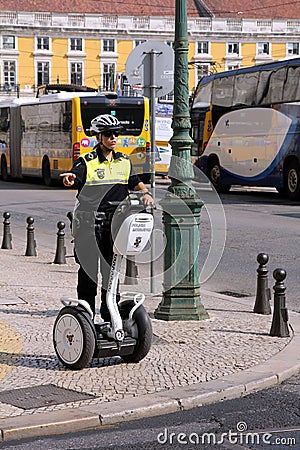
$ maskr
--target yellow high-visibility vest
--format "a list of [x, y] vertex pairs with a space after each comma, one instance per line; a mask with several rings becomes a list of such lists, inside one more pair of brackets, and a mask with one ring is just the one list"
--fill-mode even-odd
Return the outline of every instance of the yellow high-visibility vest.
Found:
[[131, 166], [130, 161], [128, 157], [124, 155], [119, 153], [117, 158], [110, 161], [105, 160], [101, 162], [99, 159], [96, 151], [92, 151], [83, 155], [82, 156], [86, 164], [87, 171], [86, 176], [86, 186], [109, 184], [127, 184], [128, 182], [131, 170]]

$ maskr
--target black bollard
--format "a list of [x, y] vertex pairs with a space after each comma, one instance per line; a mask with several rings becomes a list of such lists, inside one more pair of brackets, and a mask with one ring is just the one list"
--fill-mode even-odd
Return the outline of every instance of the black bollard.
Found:
[[66, 264], [66, 248], [64, 244], [65, 231], [64, 233], [65, 223], [61, 221], [57, 223], [58, 230], [57, 235], [57, 245], [55, 258], [54, 260], [54, 264]]
[[257, 257], [257, 261], [259, 264], [257, 271], [258, 275], [257, 276], [257, 284], [256, 299], [253, 311], [255, 313], [262, 314], [266, 315], [271, 314], [271, 308], [270, 304], [271, 296], [270, 288], [268, 288], [268, 271], [266, 265], [269, 259], [268, 255], [263, 253], [259, 253]]
[[3, 232], [3, 238], [2, 242], [1, 249], [12, 249], [12, 236], [10, 230], [10, 213], [8, 212], [4, 212], [3, 215], [4, 220], [3, 225], [4, 223]]
[[34, 228], [33, 226], [34, 220], [32, 217], [28, 217], [26, 220], [28, 225], [27, 226], [27, 244], [25, 254], [25, 256], [37, 256], [36, 247], [36, 242], [34, 238]]
[[138, 284], [137, 278], [138, 274], [137, 265], [136, 267], [134, 256], [128, 257], [130, 256], [127, 256], [126, 261], [126, 271], [124, 280], [124, 284], [127, 285], [134, 285]]
[[274, 290], [274, 307], [273, 318], [270, 333], [271, 336], [284, 337], [289, 337], [288, 318], [288, 311], [285, 305], [285, 292], [286, 288], [284, 285], [284, 281], [286, 277], [286, 271], [282, 269], [275, 269], [273, 273], [276, 282], [273, 288]]

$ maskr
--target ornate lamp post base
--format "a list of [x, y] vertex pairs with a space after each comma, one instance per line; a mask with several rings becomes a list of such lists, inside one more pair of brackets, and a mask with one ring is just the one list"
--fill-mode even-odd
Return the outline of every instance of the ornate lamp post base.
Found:
[[188, 198], [183, 199], [170, 194], [163, 200], [160, 203], [163, 208], [163, 220], [165, 228], [167, 243], [166, 249], [164, 255], [164, 289], [162, 301], [154, 313], [155, 318], [168, 321], [177, 320], [202, 320], [210, 317], [201, 303], [199, 276], [199, 265], [198, 261], [199, 245], [199, 233], [200, 213], [204, 202], [194, 197], [194, 191], [190, 188], [181, 186]]

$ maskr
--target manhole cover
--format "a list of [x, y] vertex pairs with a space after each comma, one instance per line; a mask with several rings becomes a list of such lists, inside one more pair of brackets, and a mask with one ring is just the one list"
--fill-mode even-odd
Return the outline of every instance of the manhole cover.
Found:
[[0, 402], [10, 404], [16, 407], [24, 409], [30, 409], [71, 402], [83, 400], [93, 399], [94, 396], [87, 394], [65, 389], [50, 384], [48, 385], [42, 385], [26, 388], [22, 388], [0, 392]]
[[249, 295], [244, 293], [240, 293], [231, 291], [222, 291], [218, 293], [224, 295], [225, 295], [233, 297], [240, 298], [248, 297]]

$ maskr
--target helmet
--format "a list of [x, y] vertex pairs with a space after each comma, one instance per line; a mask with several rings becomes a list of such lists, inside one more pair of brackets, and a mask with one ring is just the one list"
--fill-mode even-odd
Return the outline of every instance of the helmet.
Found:
[[107, 130], [120, 130], [122, 127], [118, 119], [115, 117], [109, 114], [105, 114], [95, 117], [91, 122], [91, 127], [89, 131], [94, 134], [97, 134]]

